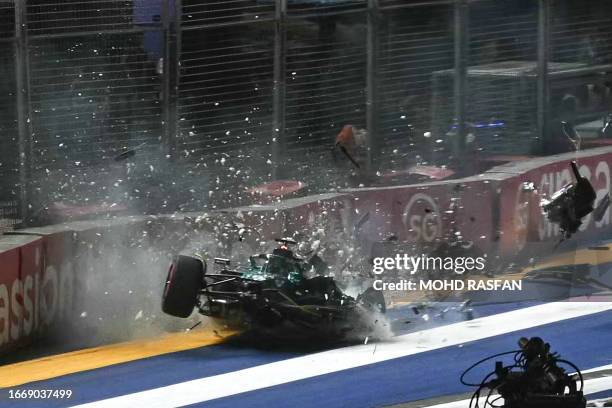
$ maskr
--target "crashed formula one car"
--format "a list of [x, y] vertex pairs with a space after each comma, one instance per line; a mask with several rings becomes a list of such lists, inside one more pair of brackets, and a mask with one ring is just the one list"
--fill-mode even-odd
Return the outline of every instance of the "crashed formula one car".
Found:
[[282, 328], [292, 330], [296, 332], [338, 337], [359, 333], [369, 337], [379, 322], [380, 314], [385, 312], [385, 303], [382, 293], [370, 288], [355, 296], [348, 295], [332, 277], [324, 276], [327, 266], [321, 258], [316, 255], [307, 260], [297, 257], [288, 246], [297, 244], [292, 238], [277, 239], [280, 245], [270, 253], [258, 254], [251, 256], [247, 267], [240, 271], [229, 269], [229, 260], [216, 258], [214, 263], [221, 266], [221, 271], [212, 273], [208, 271], [206, 261], [200, 257], [180, 255], [175, 258], [170, 267], [162, 298], [162, 310], [169, 315], [185, 318], [191, 315], [195, 307], [203, 315], [223, 320], [228, 325], [237, 326], [250, 330], [271, 332]]

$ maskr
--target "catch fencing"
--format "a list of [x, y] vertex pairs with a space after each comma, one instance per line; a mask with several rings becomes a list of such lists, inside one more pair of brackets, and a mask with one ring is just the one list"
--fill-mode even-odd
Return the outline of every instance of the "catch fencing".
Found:
[[[610, 108], [610, 73], [612, 69], [612, 5], [607, 0], [540, 0], [536, 1], [450, 0], [409, 1], [389, 0], [0, 0], [0, 226], [36, 222], [38, 214], [53, 205], [117, 205], [155, 185], [158, 196], [144, 196], [145, 200], [163, 202], [154, 211], [196, 210], [245, 203], [252, 187], [271, 180], [300, 179], [314, 192], [345, 186], [349, 165], [334, 162], [330, 153], [335, 135], [349, 123], [365, 136], [364, 168], [372, 175], [404, 170], [416, 164], [462, 164], [467, 152], [478, 151], [482, 155], [519, 155], [546, 154], [550, 122], [560, 119], [583, 123], [600, 119]], [[114, 159], [128, 151], [135, 156], [128, 163]]]

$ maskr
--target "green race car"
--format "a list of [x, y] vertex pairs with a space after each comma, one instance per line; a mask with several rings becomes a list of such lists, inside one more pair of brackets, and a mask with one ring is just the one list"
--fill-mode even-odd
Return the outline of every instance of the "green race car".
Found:
[[214, 263], [222, 266], [222, 271], [209, 273], [205, 260], [199, 257], [180, 255], [175, 258], [170, 267], [163, 294], [162, 309], [165, 313], [182, 318], [189, 317], [195, 308], [203, 315], [219, 319], [233, 326], [237, 325], [248, 329], [272, 331], [287, 330], [340, 337], [357, 332], [367, 334], [373, 332], [381, 314], [386, 312], [384, 297], [381, 292], [370, 287], [356, 296], [349, 296], [332, 277], [324, 276], [328, 268], [324, 261], [316, 255], [307, 260], [297, 257], [289, 247], [297, 243], [289, 238], [277, 239], [280, 245], [270, 253], [253, 255], [249, 258], [248, 267], [240, 271], [229, 269], [229, 260], [216, 258]]

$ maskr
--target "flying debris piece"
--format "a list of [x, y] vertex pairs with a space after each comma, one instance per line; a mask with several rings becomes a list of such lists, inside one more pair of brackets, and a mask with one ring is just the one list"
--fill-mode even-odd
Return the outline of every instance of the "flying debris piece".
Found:
[[123, 161], [129, 158], [131, 158], [135, 156], [137, 151], [143, 147], [146, 143], [143, 143], [132, 149], [127, 150], [114, 157], [114, 161], [118, 162]]
[[356, 160], [355, 160], [344, 146], [340, 145], [339, 146], [339, 147], [342, 152], [357, 169], [361, 168], [360, 167], [360, 166]]
[[449, 177], [453, 175], [454, 171], [447, 168], [441, 167], [422, 165], [416, 165], [408, 169], [408, 172], [411, 174], [419, 175], [428, 177], [435, 180], [441, 180]]
[[226, 258], [214, 258], [214, 263], [220, 265], [225, 266], [229, 266], [230, 264], [230, 260]]
[[282, 238], [276, 238], [275, 241], [282, 244], [289, 245], [297, 245], [297, 241], [289, 237], [286, 237]]
[[531, 192], [536, 191], [536, 188], [534, 183], [532, 182], [523, 182], [522, 185], [522, 189], [521, 187], [522, 192]]
[[370, 213], [366, 212], [358, 221], [355, 225], [354, 228], [353, 232], [353, 236], [356, 237], [358, 236], [360, 231], [364, 224], [365, 224], [369, 221], [370, 217]]
[[567, 185], [553, 195], [550, 201], [544, 199], [541, 205], [549, 221], [559, 226], [563, 234], [563, 239], [566, 239], [575, 233], [582, 224], [582, 219], [593, 211], [596, 194], [590, 182], [585, 178], [580, 175], [576, 162], [571, 162], [571, 166], [576, 182]]
[[267, 195], [274, 197], [280, 197], [294, 193], [300, 191], [308, 185], [300, 181], [290, 180], [277, 180], [271, 182], [262, 184], [252, 188], [248, 190], [249, 193]]
[[601, 130], [600, 137], [605, 138], [612, 138], [612, 114], [608, 114], [605, 119], [605, 121], [604, 125]]
[[474, 312], [472, 308], [470, 307], [473, 300], [469, 299], [460, 304], [458, 308], [459, 312], [463, 313], [466, 320], [473, 320], [474, 318]]
[[610, 193], [608, 193], [601, 199], [597, 205], [593, 213], [593, 216], [596, 222], [600, 222], [603, 218], [610, 205], [611, 197], [610, 198]]
[[468, 309], [472, 302], [472, 300], [470, 299], [468, 299], [466, 300], [460, 304], [459, 308], [462, 312], [463, 311], [467, 309]]
[[[193, 330], [197, 327], [202, 323], [202, 320], [200, 320], [197, 322], [192, 326], [186, 330], [188, 332]], [[218, 334], [215, 330], [214, 332], [218, 337]]]
[[115, 162], [119, 162], [135, 156], [136, 152], [134, 149], [130, 149], [130, 150], [125, 151], [118, 155], [114, 157]]

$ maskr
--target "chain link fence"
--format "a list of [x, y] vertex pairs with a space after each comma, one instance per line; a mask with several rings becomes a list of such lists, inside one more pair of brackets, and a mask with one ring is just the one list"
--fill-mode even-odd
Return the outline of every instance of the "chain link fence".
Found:
[[381, 3], [382, 23], [378, 28], [380, 43], [378, 61], [378, 136], [381, 144], [382, 172], [405, 169], [417, 164], [434, 162], [447, 156], [445, 147], [441, 146], [432, 139], [431, 133], [443, 134], [452, 123], [454, 116], [454, 5], [444, 3], [413, 6], [404, 2], [386, 0]]
[[603, 126], [602, 119], [610, 113], [612, 74], [612, 3], [604, 0], [593, 0], [588, 2], [568, 0], [563, 7], [553, 7], [551, 12], [550, 35], [550, 59], [566, 69], [559, 69], [555, 73], [555, 68], [550, 66], [550, 115], [552, 120], [564, 120], [576, 125], [583, 137], [592, 138], [598, 136], [595, 132]]
[[269, 178], [271, 154], [270, 149], [273, 112], [274, 60], [274, 4], [239, 0], [204, 2], [192, 0], [184, 0], [179, 10], [181, 32], [178, 101], [178, 132], [176, 140], [176, 167], [183, 174], [191, 174], [196, 180], [192, 187], [215, 207], [220, 203], [227, 205], [239, 204], [249, 185], [255, 185]]
[[112, 160], [127, 149], [143, 146], [142, 152], [152, 152], [159, 148], [161, 131], [161, 76], [157, 70], [158, 62], [163, 53], [163, 43], [149, 43], [150, 36], [161, 32], [160, 10], [145, 2], [127, 1], [67, 1], [29, 0], [25, 12], [28, 55], [27, 63], [29, 108], [27, 120], [31, 134], [29, 141], [30, 164], [29, 168], [30, 200], [34, 205], [33, 212], [69, 206], [82, 207], [89, 205], [104, 207], [120, 201], [128, 186], [114, 186], [125, 178], [125, 165]]
[[[548, 140], [561, 120], [583, 127], [582, 133], [593, 132], [610, 109], [610, 73], [612, 69], [612, 4], [605, 0], [472, 1], [444, 0], [409, 2], [394, 0], [232, 0], [207, 2], [196, 0], [46, 0], [0, 1], [0, 201], [0, 222], [10, 225], [27, 216], [28, 222], [43, 222], [37, 216], [52, 211], [74, 213], [127, 211], [166, 212], [211, 208], [252, 202], [252, 188], [277, 179], [301, 180], [315, 192], [362, 182], [350, 176], [368, 171], [368, 182], [389, 183], [415, 165], [459, 166], [473, 153], [493, 162], [498, 155], [528, 155], [547, 153]], [[331, 152], [336, 134], [350, 124], [366, 146], [355, 157], [364, 167], [357, 171], [347, 160], [333, 161]]]
[[16, 55], [15, 42], [15, 16], [14, 3], [10, 1], [0, 1], [0, 79], [0, 128], [0, 181], [0, 233], [7, 229], [11, 229], [19, 220], [20, 183], [19, 176], [19, 148], [17, 114], [17, 90], [15, 84]]
[[539, 137], [537, 133], [536, 97], [537, 93], [537, 60], [538, 6], [537, 2], [526, 2], [511, 4], [507, 2], [483, 1], [474, 4], [470, 9], [469, 66], [467, 70], [468, 92], [466, 117], [469, 131], [475, 134], [479, 148], [486, 154], [530, 155]]
[[[343, 126], [349, 124], [359, 128], [366, 128], [366, 17], [363, 7], [357, 8], [351, 4], [323, 7], [322, 16], [306, 17], [313, 9], [305, 6], [288, 9], [286, 67], [284, 74], [286, 100], [285, 110], [284, 151], [281, 158], [285, 163], [287, 177], [298, 177], [316, 189], [335, 179], [334, 166], [331, 160], [330, 150], [333, 145], [333, 139]], [[340, 13], [349, 10], [353, 13]]]

